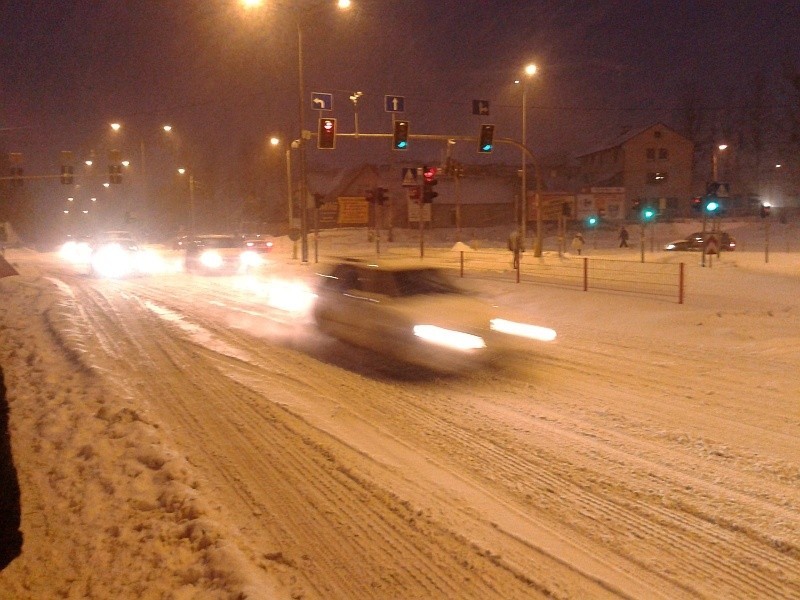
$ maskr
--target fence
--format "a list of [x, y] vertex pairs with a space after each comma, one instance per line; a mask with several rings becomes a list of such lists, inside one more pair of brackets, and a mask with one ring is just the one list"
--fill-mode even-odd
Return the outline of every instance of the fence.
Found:
[[[562, 256], [547, 254], [537, 258], [526, 252], [521, 257], [519, 272], [513, 268], [511, 253], [504, 249], [474, 251], [459, 253], [446, 248], [426, 249], [425, 261], [445, 267], [459, 270], [462, 276], [491, 273], [499, 278], [506, 277], [513, 278], [517, 281], [574, 287], [583, 291], [602, 290], [674, 298], [682, 304], [684, 300], [685, 282], [684, 263], [670, 263], [640, 262], [600, 258]], [[396, 254], [390, 250], [389, 255]]]

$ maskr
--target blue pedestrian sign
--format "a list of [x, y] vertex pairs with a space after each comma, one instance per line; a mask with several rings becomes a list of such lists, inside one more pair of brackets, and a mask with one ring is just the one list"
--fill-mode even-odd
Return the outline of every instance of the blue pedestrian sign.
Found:
[[385, 98], [385, 112], [404, 112], [404, 97], [400, 96], [386, 95]]
[[312, 92], [312, 108], [316, 110], [320, 110], [329, 111], [333, 110], [333, 94], [329, 93]]

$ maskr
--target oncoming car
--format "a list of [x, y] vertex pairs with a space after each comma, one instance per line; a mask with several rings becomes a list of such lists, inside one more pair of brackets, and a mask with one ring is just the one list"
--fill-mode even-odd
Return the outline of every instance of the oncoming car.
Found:
[[100, 234], [96, 241], [92, 243], [89, 261], [90, 274], [98, 277], [109, 278], [116, 278], [132, 276], [141, 273], [140, 262], [141, 253], [138, 243], [126, 232], [113, 231]]
[[265, 254], [271, 252], [274, 244], [273, 240], [267, 237], [258, 236], [244, 237], [244, 245], [245, 249], [254, 251], [260, 254]]
[[714, 231], [708, 231], [704, 232], [695, 232], [683, 239], [670, 242], [664, 246], [664, 250], [669, 251], [703, 251], [709, 239], [712, 235], [716, 237], [718, 244], [718, 250], [723, 251], [732, 251], [736, 249], [736, 242], [734, 238], [726, 232]]
[[256, 253], [243, 247], [241, 239], [236, 235], [214, 234], [194, 236], [186, 245], [185, 264], [186, 271], [191, 273], [211, 275], [216, 274], [227, 275], [244, 273], [258, 266], [260, 261]]
[[356, 346], [367, 349], [400, 362], [420, 366], [433, 371], [455, 372], [492, 362], [507, 352], [521, 349], [520, 340], [553, 341], [557, 334], [551, 329], [508, 318], [497, 308], [460, 289], [445, 270], [413, 263], [376, 264], [355, 260], [341, 260], [334, 263], [321, 276], [316, 289], [317, 297], [313, 311], [315, 323], [323, 333]]

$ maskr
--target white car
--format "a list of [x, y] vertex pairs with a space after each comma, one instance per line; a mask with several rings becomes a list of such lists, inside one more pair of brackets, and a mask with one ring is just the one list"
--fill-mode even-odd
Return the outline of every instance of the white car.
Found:
[[320, 275], [313, 314], [318, 327], [322, 332], [350, 344], [367, 349], [401, 362], [421, 366], [434, 371], [455, 372], [490, 362], [509, 351], [522, 349], [521, 340], [553, 341], [557, 335], [554, 330], [507, 317], [500, 309], [461, 290], [444, 270], [415, 263], [374, 264], [358, 260], [341, 260]]

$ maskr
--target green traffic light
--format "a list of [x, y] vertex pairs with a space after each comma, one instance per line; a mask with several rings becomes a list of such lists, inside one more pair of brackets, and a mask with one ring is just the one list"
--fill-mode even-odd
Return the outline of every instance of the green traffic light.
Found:
[[643, 211], [642, 215], [644, 220], [648, 221], [652, 220], [655, 216], [655, 212], [653, 209], [649, 208]]
[[714, 201], [710, 201], [706, 206], [706, 210], [710, 212], [713, 212], [717, 210], [720, 206], [718, 202]]
[[590, 216], [587, 220], [587, 222], [589, 226], [593, 226], [597, 225], [598, 221], [598, 218], [595, 216]]

